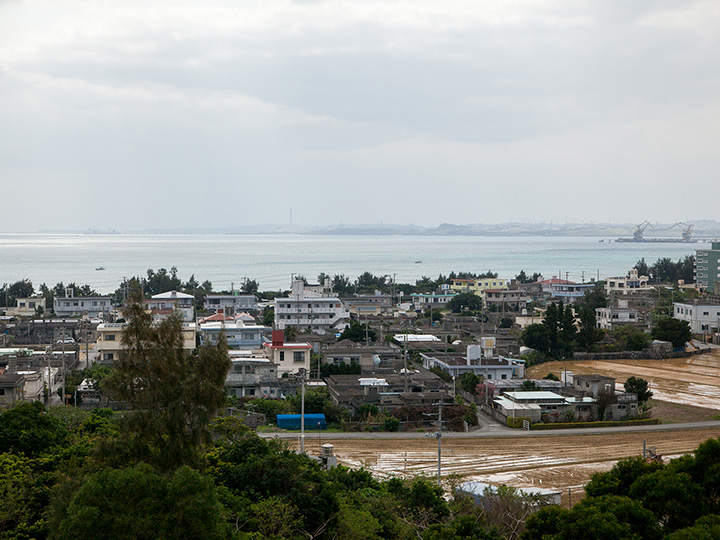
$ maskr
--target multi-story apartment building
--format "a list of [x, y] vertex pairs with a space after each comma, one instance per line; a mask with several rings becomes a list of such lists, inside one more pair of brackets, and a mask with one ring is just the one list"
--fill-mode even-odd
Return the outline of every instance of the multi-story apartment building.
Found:
[[478, 278], [472, 279], [456, 278], [451, 280], [450, 289], [456, 293], [473, 293], [484, 298], [484, 291], [490, 289], [504, 289], [508, 288], [509, 280], [501, 278]]
[[713, 293], [716, 283], [720, 283], [720, 242], [712, 242], [710, 250], [696, 250], [696, 256], [694, 273], [696, 286], [701, 289]]
[[293, 280], [291, 296], [287, 298], [277, 298], [275, 302], [275, 328], [281, 330], [289, 326], [297, 327], [300, 331], [309, 330], [319, 334], [332, 333], [342, 331], [347, 325], [347, 320], [350, 316], [348, 311], [338, 297], [328, 293], [320, 293], [306, 290], [303, 280]]
[[212, 311], [216, 313], [222, 310], [222, 312], [229, 315], [233, 315], [237, 313], [258, 310], [257, 299], [254, 295], [228, 294], [230, 295], [206, 295], [203, 306], [205, 310]]
[[65, 297], [55, 297], [54, 300], [53, 310], [58, 317], [70, 317], [86, 315], [91, 318], [101, 317], [105, 319], [112, 311], [112, 297], [108, 296], [96, 296], [76, 297], [72, 287], [65, 288]]

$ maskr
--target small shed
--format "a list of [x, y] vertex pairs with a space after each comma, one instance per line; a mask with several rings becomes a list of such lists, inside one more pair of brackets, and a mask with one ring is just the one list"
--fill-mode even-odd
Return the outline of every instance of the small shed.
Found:
[[[277, 414], [277, 427], [283, 429], [297, 430], [301, 429], [301, 414]], [[327, 430], [325, 415], [321, 413], [319, 414], [304, 414], [304, 428], [307, 430]]]

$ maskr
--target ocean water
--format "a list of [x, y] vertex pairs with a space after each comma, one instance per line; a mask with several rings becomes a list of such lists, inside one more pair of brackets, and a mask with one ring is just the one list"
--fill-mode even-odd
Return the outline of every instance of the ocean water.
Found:
[[258, 235], [57, 234], [0, 234], [0, 284], [29, 278], [37, 288], [42, 282], [53, 286], [56, 282], [88, 284], [101, 293], [113, 292], [124, 277], [144, 276], [148, 269], [177, 267], [179, 277], [185, 282], [193, 273], [198, 281], [211, 280], [215, 290], [230, 289], [232, 282], [237, 287], [244, 277], [257, 280], [261, 290], [289, 289], [292, 274], [300, 274], [314, 282], [318, 273], [343, 274], [353, 279], [365, 271], [378, 275], [395, 275], [398, 282], [411, 282], [424, 276], [435, 277], [455, 271], [483, 272], [491, 270], [506, 278], [513, 278], [522, 270], [529, 274], [540, 271], [546, 278], [559, 275], [575, 281], [623, 275], [642, 257], [650, 264], [662, 256], [677, 260], [709, 246], [704, 243], [687, 244], [619, 243], [584, 237], [353, 236]]

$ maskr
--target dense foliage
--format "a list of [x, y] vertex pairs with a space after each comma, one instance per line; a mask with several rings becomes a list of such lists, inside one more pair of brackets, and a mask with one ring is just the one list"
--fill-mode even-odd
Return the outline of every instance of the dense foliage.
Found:
[[686, 455], [671, 461], [666, 465], [638, 457], [621, 460], [608, 472], [595, 474], [585, 489], [587, 497], [570, 510], [557, 507], [549, 507], [541, 510], [527, 520], [527, 529], [521, 538], [525, 540], [566, 540], [584, 539], [653, 540], [665, 538], [670, 540], [716, 538], [720, 528], [720, 439], [710, 439], [699, 446], [694, 455]]

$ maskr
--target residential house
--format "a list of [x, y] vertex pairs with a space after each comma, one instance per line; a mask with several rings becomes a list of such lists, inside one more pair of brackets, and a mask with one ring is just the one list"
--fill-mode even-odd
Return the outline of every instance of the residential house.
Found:
[[641, 324], [640, 313], [637, 309], [628, 308], [628, 302], [625, 300], [618, 300], [617, 307], [610, 306], [595, 309], [596, 317], [596, 327], [600, 329], [612, 330], [620, 326], [629, 325], [636, 325]]
[[700, 299], [690, 303], [673, 302], [673, 317], [688, 322], [692, 333], [697, 334], [703, 334], [716, 332], [720, 331], [720, 304], [712, 304], [704, 302]]
[[520, 392], [507, 392], [493, 399], [493, 408], [504, 417], [516, 417], [529, 418], [531, 423], [535, 423], [546, 420], [552, 422], [565, 418], [573, 418], [577, 420], [589, 420], [596, 409], [596, 400], [591, 397], [568, 397], [549, 391], [522, 391]]
[[146, 308], [150, 310], [154, 319], [161, 320], [174, 313], [178, 313], [184, 322], [194, 322], [194, 304], [195, 300], [193, 295], [187, 294], [173, 290], [167, 292], [154, 295], [149, 299], [144, 301]]
[[297, 327], [300, 331], [309, 330], [319, 334], [342, 332], [347, 325], [347, 320], [350, 314], [338, 297], [328, 293], [321, 293], [306, 289], [305, 285], [302, 280], [297, 279], [293, 281], [291, 294], [290, 298], [277, 298], [275, 302], [275, 328], [282, 330], [289, 326]]
[[524, 291], [508, 289], [488, 289], [483, 291], [484, 295], [484, 306], [489, 308], [493, 307], [498, 310], [511, 310], [515, 311], [526, 308], [528, 302], [532, 300], [526, 295]]
[[[99, 362], [110, 364], [118, 359], [119, 352], [123, 349], [122, 341], [127, 323], [103, 323], [97, 326], [98, 339], [95, 348], [98, 353]], [[189, 355], [196, 347], [196, 327], [194, 323], [183, 323], [182, 328], [183, 348]]]
[[720, 242], [711, 242], [711, 249], [700, 250], [696, 250], [694, 274], [697, 287], [705, 291], [712, 292], [716, 289], [715, 284], [720, 282]]
[[450, 289], [457, 294], [462, 293], [472, 293], [482, 297], [484, 297], [484, 291], [490, 289], [503, 289], [508, 288], [510, 280], [499, 278], [473, 278], [469, 279], [463, 278], [456, 278], [451, 280]]
[[524, 377], [525, 364], [524, 360], [503, 357], [495, 354], [495, 338], [482, 338], [481, 345], [468, 345], [465, 355], [461, 353], [419, 352], [425, 369], [439, 368], [453, 376], [457, 379], [466, 373], [473, 373], [486, 379], [498, 380]]
[[355, 364], [360, 365], [362, 373], [382, 372], [395, 369], [402, 369], [402, 358], [398, 358], [398, 349], [393, 347], [375, 345], [369, 346], [348, 340], [344, 340], [323, 349], [325, 363], [337, 365], [344, 364], [348, 365]]
[[381, 412], [388, 411], [405, 406], [425, 406], [436, 405], [441, 398], [451, 404], [452, 398], [448, 389], [442, 380], [434, 374], [426, 371], [421, 372], [409, 370], [398, 374], [387, 374], [382, 377], [376, 377], [364, 375], [332, 375], [324, 379], [334, 403], [349, 409], [354, 413], [364, 405], [376, 405]]
[[591, 290], [596, 286], [594, 282], [580, 284], [570, 281], [557, 278], [554, 276], [551, 278], [540, 282], [544, 294], [549, 295], [549, 300], [557, 302], [562, 301], [565, 305], [570, 304], [584, 297], [586, 291]]
[[74, 288], [70, 287], [65, 289], [65, 297], [60, 297], [56, 296], [54, 299], [53, 310], [58, 317], [67, 317], [86, 316], [90, 318], [101, 318], [107, 321], [113, 309], [111, 296], [95, 296], [75, 297]]
[[420, 309], [425, 310], [431, 307], [441, 309], [445, 307], [448, 302], [458, 294], [456, 293], [444, 293], [416, 294], [410, 295], [411, 303], [414, 305], [415, 309]]
[[635, 293], [645, 293], [653, 290], [649, 283], [649, 276], [639, 276], [636, 268], [630, 269], [629, 276], [613, 277], [607, 278], [605, 288], [608, 297], [615, 294], [624, 295]]
[[199, 326], [202, 340], [206, 339], [211, 343], [217, 343], [221, 332], [225, 335], [229, 349], [238, 349], [255, 350], [262, 349], [264, 344], [268, 341], [264, 335], [269, 332], [270, 328], [252, 323], [246, 322], [238, 318], [233, 321], [213, 321], [201, 323]]
[[392, 295], [383, 294], [379, 291], [375, 291], [375, 294], [369, 295], [355, 295], [351, 297], [342, 298], [343, 303], [348, 307], [349, 313], [361, 315], [379, 315], [392, 309]]
[[272, 343], [265, 343], [266, 356], [276, 365], [280, 376], [284, 373], [299, 373], [301, 369], [308, 373], [310, 369], [310, 359], [312, 346], [306, 342], [284, 342], [284, 332], [281, 330], [272, 330]]
[[280, 397], [280, 390], [278, 376], [278, 366], [266, 357], [250, 354], [246, 351], [230, 351], [231, 368], [226, 378], [225, 389], [228, 396], [247, 397], [254, 396], [268, 398], [275, 398]]
[[46, 299], [42, 296], [35, 296], [37, 297], [25, 298], [16, 298], [15, 303], [15, 307], [7, 310], [7, 315], [14, 317], [32, 317], [36, 316], [37, 310], [40, 308], [44, 312], [46, 308]]

